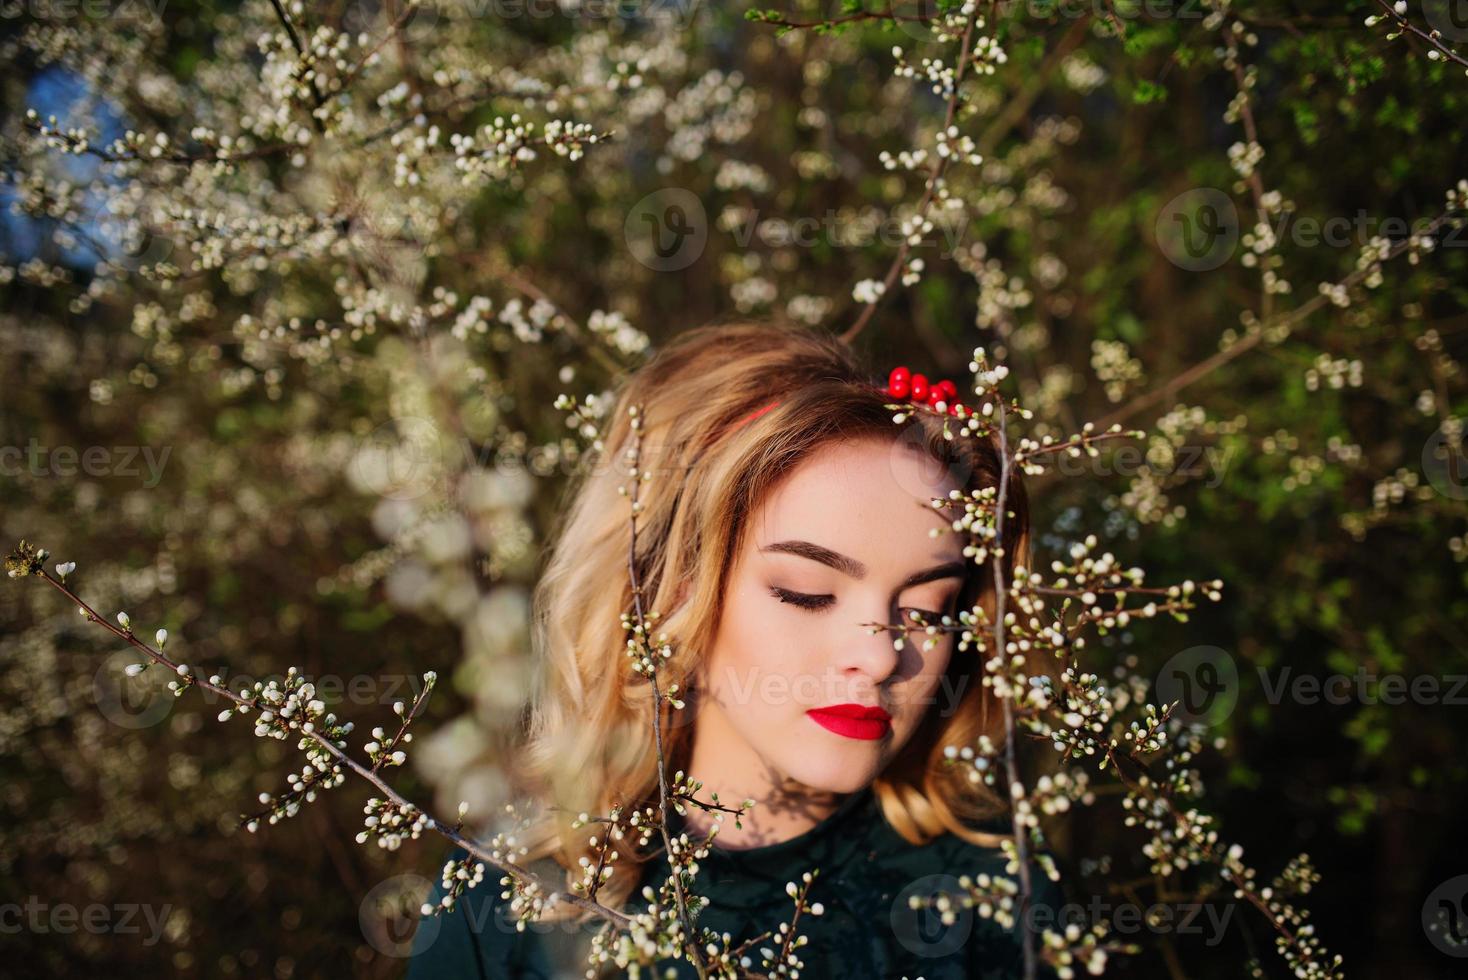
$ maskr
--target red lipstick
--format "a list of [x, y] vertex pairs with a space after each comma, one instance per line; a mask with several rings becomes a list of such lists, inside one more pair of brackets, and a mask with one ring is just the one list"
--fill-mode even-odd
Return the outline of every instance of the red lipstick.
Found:
[[885, 736], [890, 730], [891, 715], [879, 706], [869, 707], [853, 703], [845, 703], [808, 710], [807, 714], [813, 720], [827, 729], [845, 737], [864, 740], [874, 740]]

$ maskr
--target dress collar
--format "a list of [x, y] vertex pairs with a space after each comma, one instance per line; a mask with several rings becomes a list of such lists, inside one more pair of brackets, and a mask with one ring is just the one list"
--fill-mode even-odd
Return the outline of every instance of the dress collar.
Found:
[[[717, 837], [702, 861], [693, 891], [711, 898], [721, 907], [747, 909], [791, 902], [784, 890], [785, 882], [799, 882], [800, 874], [818, 867], [822, 878], [829, 881], [856, 859], [876, 856], [868, 853], [876, 844], [885, 825], [875, 793], [869, 785], [844, 797], [833, 812], [809, 829], [788, 840], [746, 849], [719, 848]], [[669, 816], [669, 829], [674, 836], [687, 830], [685, 819], [674, 810]], [[666, 864], [658, 859], [659, 873], [666, 874]], [[731, 816], [725, 815], [726, 825], [731, 825]]]

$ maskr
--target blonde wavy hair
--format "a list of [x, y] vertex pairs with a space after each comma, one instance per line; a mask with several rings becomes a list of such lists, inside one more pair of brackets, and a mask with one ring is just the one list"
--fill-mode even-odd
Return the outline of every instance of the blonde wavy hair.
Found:
[[[650, 683], [631, 668], [622, 616], [633, 609], [629, 562], [635, 564], [644, 610], [662, 614], [652, 632], [666, 631], [675, 651], [659, 668], [660, 691], [675, 683], [686, 693], [716, 635], [726, 582], [754, 511], [783, 477], [827, 443], [860, 437], [904, 440], [945, 466], [956, 484], [971, 492], [999, 483], [998, 447], [983, 439], [943, 439], [941, 421], [927, 413], [913, 413], [903, 425], [893, 424], [889, 397], [846, 345], [829, 335], [773, 321], [705, 325], [679, 335], [619, 384], [600, 446], [571, 487], [564, 518], [532, 600], [536, 676], [526, 741], [511, 772], [520, 789], [548, 807], [524, 840], [531, 861], [550, 856], [567, 871], [567, 885], [581, 878], [580, 857], [595, 857], [588, 840], [598, 827], [571, 828], [576, 815], [657, 806], [658, 790]], [[983, 657], [972, 650], [950, 658], [946, 690], [960, 692], [957, 704], [929, 712], [909, 741], [872, 784], [885, 818], [902, 837], [919, 845], [947, 831], [985, 847], [999, 839], [971, 825], [1002, 813], [1006, 804], [985, 786], [972, 784], [960, 766], [942, 766], [944, 745], [972, 745], [982, 734], [1003, 745], [1002, 713], [991, 691], [980, 683]], [[667, 773], [688, 769], [698, 694], [693, 690], [684, 709], [659, 705]], [[1009, 569], [1024, 561], [1029, 519], [1024, 487], [1011, 471], [1005, 548]], [[636, 405], [642, 420], [641, 468], [654, 476], [640, 486], [635, 550], [630, 545], [629, 462], [629, 406]], [[653, 856], [619, 847], [618, 871], [598, 891], [601, 903], [620, 909], [638, 883], [642, 864]], [[994, 607], [987, 563], [963, 583], [956, 608]], [[542, 918], [584, 917], [569, 903], [557, 903]], [[748, 424], [732, 425], [776, 398], [780, 404]]]

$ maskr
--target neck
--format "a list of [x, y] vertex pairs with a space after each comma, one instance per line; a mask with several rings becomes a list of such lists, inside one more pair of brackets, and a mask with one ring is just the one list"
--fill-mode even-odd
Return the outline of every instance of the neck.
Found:
[[[727, 723], [727, 718], [717, 704], [705, 703], [700, 711], [695, 728], [689, 774], [704, 784], [695, 796], [707, 803], [713, 803], [715, 793], [719, 806], [737, 810], [745, 800], [754, 800], [755, 806], [738, 817], [741, 826], [735, 827], [735, 813], [723, 813], [714, 847], [741, 850], [779, 843], [801, 835], [832, 814], [845, 796], [831, 791], [813, 789], [780, 774], [748, 746]], [[686, 804], [685, 827], [691, 839], [700, 841], [714, 825], [716, 813]]]

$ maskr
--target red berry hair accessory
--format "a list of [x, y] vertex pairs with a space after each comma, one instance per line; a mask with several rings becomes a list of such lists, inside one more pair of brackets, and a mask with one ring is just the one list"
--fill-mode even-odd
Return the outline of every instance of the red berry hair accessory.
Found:
[[909, 400], [937, 410], [938, 403], [942, 401], [948, 415], [958, 416], [962, 404], [958, 401], [956, 385], [949, 379], [932, 382], [922, 374], [913, 374], [907, 366], [900, 365], [893, 368], [889, 375], [888, 382], [883, 391], [897, 399]]
[[[900, 365], [890, 371], [887, 385], [879, 391], [896, 399], [912, 401], [936, 410], [939, 402], [944, 404], [947, 414], [954, 416], [959, 416], [961, 405], [957, 398], [957, 389], [954, 383], [946, 378], [932, 384], [923, 374], [912, 374], [908, 367]], [[730, 426], [732, 431], [777, 407], [781, 402], [777, 399], [738, 420]]]

